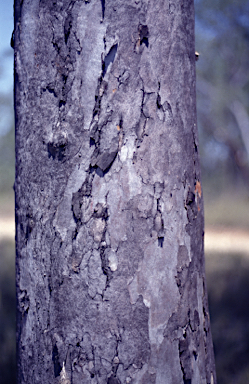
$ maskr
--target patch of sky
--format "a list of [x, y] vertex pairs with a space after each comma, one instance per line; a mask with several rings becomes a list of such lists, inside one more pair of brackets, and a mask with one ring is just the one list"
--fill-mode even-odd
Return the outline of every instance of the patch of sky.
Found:
[[[10, 46], [10, 42], [13, 29], [13, 0], [0, 0], [0, 37], [1, 35], [0, 44], [0, 136], [4, 135], [11, 129], [13, 122], [13, 110], [10, 106], [12, 105], [13, 81], [13, 50]], [[9, 105], [5, 100], [10, 99]]]

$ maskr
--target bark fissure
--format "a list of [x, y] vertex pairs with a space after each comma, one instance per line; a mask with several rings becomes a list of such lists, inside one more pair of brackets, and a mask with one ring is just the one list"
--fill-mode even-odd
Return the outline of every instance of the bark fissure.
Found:
[[108, 68], [110, 65], [110, 64], [114, 62], [115, 58], [117, 52], [118, 44], [114, 44], [110, 49], [108, 53], [104, 58], [102, 62], [102, 78], [104, 78], [106, 73], [107, 73]]
[[102, 11], [102, 22], [104, 20], [105, 14], [105, 0], [99, 0], [101, 1]]

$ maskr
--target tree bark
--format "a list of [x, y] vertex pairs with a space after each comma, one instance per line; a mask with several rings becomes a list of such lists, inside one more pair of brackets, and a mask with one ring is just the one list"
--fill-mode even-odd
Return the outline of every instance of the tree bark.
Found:
[[15, 0], [15, 105], [16, 127], [16, 243], [18, 383], [155, 384], [215, 384], [216, 380], [206, 293], [203, 247], [203, 200], [201, 188], [196, 121], [194, 25], [194, 0], [130, 0], [87, 0], [83, 1]]

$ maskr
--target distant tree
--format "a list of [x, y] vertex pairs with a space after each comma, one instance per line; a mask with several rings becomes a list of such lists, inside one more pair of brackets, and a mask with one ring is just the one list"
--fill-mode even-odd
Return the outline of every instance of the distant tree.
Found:
[[200, 175], [196, 121], [194, 21], [193, 1], [143, 1], [105, 0], [65, 1], [36, 0], [31, 2], [15, 0], [15, 39], [16, 195], [17, 287], [18, 383], [78, 383], [203, 384], [216, 382], [206, 291], [203, 251], [203, 204]]
[[[14, 145], [14, 134], [13, 93], [13, 86], [8, 90], [4, 90], [0, 89], [0, 154], [0, 197], [6, 201], [6, 197], [10, 195], [9, 191], [12, 189], [14, 181], [14, 167], [15, 162]], [[0, 56], [0, 61], [6, 61], [9, 57], [9, 52], [5, 53]], [[2, 82], [6, 75], [5, 71], [1, 71], [2, 68], [0, 66], [0, 78]], [[13, 189], [11, 203], [13, 208]]]
[[[248, 134], [249, 118], [249, 109], [248, 105], [249, 89], [248, 67], [249, 63], [249, 3], [244, 0], [235, 1], [229, 0], [222, 1], [196, 0], [196, 47], [200, 54], [200, 59], [198, 63], [198, 79], [197, 83], [199, 123], [201, 131], [201, 138], [203, 150], [203, 166], [206, 171], [211, 170], [212, 177], [221, 168], [225, 169], [233, 186], [235, 181], [242, 180], [249, 186], [249, 138]], [[219, 172], [219, 181], [221, 179]]]

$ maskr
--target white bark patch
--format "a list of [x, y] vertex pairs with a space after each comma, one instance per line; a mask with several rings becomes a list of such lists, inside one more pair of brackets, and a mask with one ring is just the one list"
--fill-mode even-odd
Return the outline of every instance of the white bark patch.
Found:
[[150, 308], [151, 304], [150, 301], [144, 298], [143, 297], [143, 302], [147, 308]]
[[[84, 128], [88, 130], [92, 119], [92, 112], [95, 101], [94, 97], [97, 84], [97, 80], [101, 73], [102, 65], [101, 54], [103, 53], [104, 49], [103, 35], [105, 34], [105, 28], [104, 24], [100, 24], [99, 21], [101, 17], [101, 2], [90, 3], [86, 6], [82, 3], [82, 10], [79, 14], [77, 22], [78, 30], [77, 34], [81, 44], [84, 56], [89, 58], [87, 63], [81, 58], [79, 59], [80, 63], [79, 68], [83, 74], [83, 81], [84, 87], [82, 87], [82, 97], [85, 101], [84, 116]], [[99, 13], [99, 18], [95, 16]]]
[[71, 381], [70, 380], [65, 368], [65, 364], [63, 361], [63, 366], [61, 371], [60, 374], [60, 384], [70, 384]]
[[104, 231], [106, 223], [104, 222], [106, 221], [101, 218], [97, 218], [94, 223], [93, 230], [94, 238], [95, 242], [100, 242], [102, 238], [102, 235]]
[[110, 266], [111, 271], [113, 271], [113, 272], [117, 270], [118, 265], [118, 261], [116, 253], [113, 250], [108, 256], [109, 264], [109, 268]]
[[126, 145], [123, 145], [120, 151], [120, 159], [123, 163], [124, 162], [128, 159], [132, 159], [135, 151], [134, 139], [133, 137], [124, 144]]
[[128, 172], [128, 182], [130, 193], [130, 197], [132, 198], [137, 195], [140, 194], [142, 189], [141, 180], [138, 176], [134, 167], [131, 163], [130, 163], [127, 170]]

